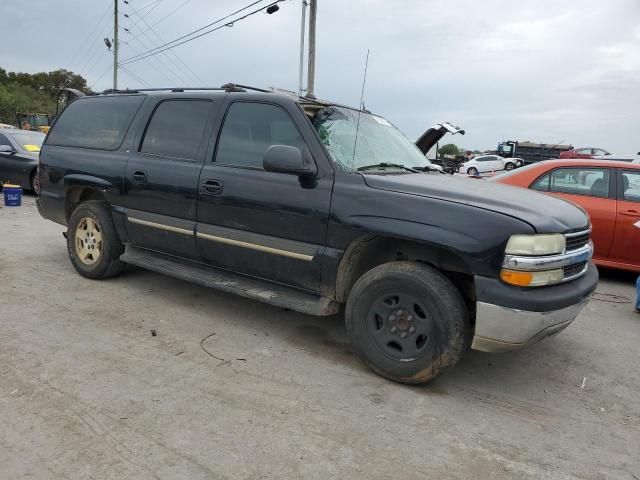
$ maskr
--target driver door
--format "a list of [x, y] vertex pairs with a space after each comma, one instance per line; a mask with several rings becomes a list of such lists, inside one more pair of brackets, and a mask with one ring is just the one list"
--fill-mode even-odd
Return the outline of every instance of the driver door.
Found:
[[[232, 100], [228, 105], [219, 135], [213, 158], [208, 158], [200, 176], [197, 206], [197, 227], [196, 242], [200, 257], [214, 266], [316, 292], [320, 289], [321, 272], [333, 181], [333, 172], [301, 110], [275, 104]], [[265, 152], [271, 145], [286, 145], [309, 151], [318, 169], [317, 177], [307, 182], [292, 174], [266, 172], [262, 166]]]

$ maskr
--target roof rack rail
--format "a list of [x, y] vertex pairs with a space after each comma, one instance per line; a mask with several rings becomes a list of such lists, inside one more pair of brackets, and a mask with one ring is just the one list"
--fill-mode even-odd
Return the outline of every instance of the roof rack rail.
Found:
[[244, 85], [238, 84], [230, 83], [225, 84], [221, 87], [228, 92], [244, 92], [248, 90], [256, 91], [266, 93], [272, 93], [272, 90], [265, 89]]
[[103, 91], [102, 94], [115, 94], [119, 93], [130, 94], [146, 92], [155, 92], [168, 91], [173, 92], [196, 91], [215, 91], [238, 92], [245, 92], [248, 90], [256, 91], [266, 93], [271, 93], [274, 91], [245, 85], [231, 83], [227, 83], [219, 87], [175, 87], [153, 88], [129, 89], [108, 89]]
[[102, 94], [123, 93], [134, 93], [164, 91], [176, 92], [193, 91], [221, 91], [226, 89], [218, 87], [167, 87], [165, 88], [155, 88], [133, 89], [127, 89], [123, 90], [119, 89], [108, 89], [103, 91]]

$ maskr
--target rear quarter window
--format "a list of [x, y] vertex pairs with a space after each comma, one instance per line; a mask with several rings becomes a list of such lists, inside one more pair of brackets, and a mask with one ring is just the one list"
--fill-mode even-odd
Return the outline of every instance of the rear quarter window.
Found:
[[49, 134], [46, 144], [64, 146], [105, 150], [117, 150], [120, 146], [133, 119], [138, 109], [144, 100], [144, 96], [121, 96], [117, 97], [103, 97], [87, 98], [76, 101], [69, 105], [57, 121]]

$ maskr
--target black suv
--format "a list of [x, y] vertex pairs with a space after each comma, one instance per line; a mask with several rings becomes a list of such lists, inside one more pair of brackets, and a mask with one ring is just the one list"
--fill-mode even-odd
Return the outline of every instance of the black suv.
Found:
[[425, 383], [455, 365], [467, 347], [493, 352], [518, 348], [564, 329], [579, 313], [596, 287], [599, 274], [591, 262], [590, 219], [573, 204], [532, 191], [437, 173], [420, 150], [383, 117], [330, 102], [229, 84], [220, 89], [198, 90], [111, 91], [78, 99], [65, 110], [49, 133], [39, 158], [40, 215], [67, 226], [67, 251], [76, 270], [86, 278], [99, 279], [117, 275], [128, 263], [307, 314], [335, 315], [344, 303], [347, 331], [356, 353], [378, 374], [403, 383]]

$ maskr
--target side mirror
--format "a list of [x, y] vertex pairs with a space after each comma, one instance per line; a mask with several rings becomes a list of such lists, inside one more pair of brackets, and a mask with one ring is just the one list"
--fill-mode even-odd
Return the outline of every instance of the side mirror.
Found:
[[11, 154], [16, 153], [16, 150], [12, 147], [8, 145], [0, 145], [0, 153], [3, 154]]
[[305, 151], [306, 155], [297, 147], [282, 145], [272, 145], [266, 150], [263, 162], [263, 167], [265, 171], [296, 175], [300, 177], [314, 177], [317, 173], [317, 169], [309, 153]]

